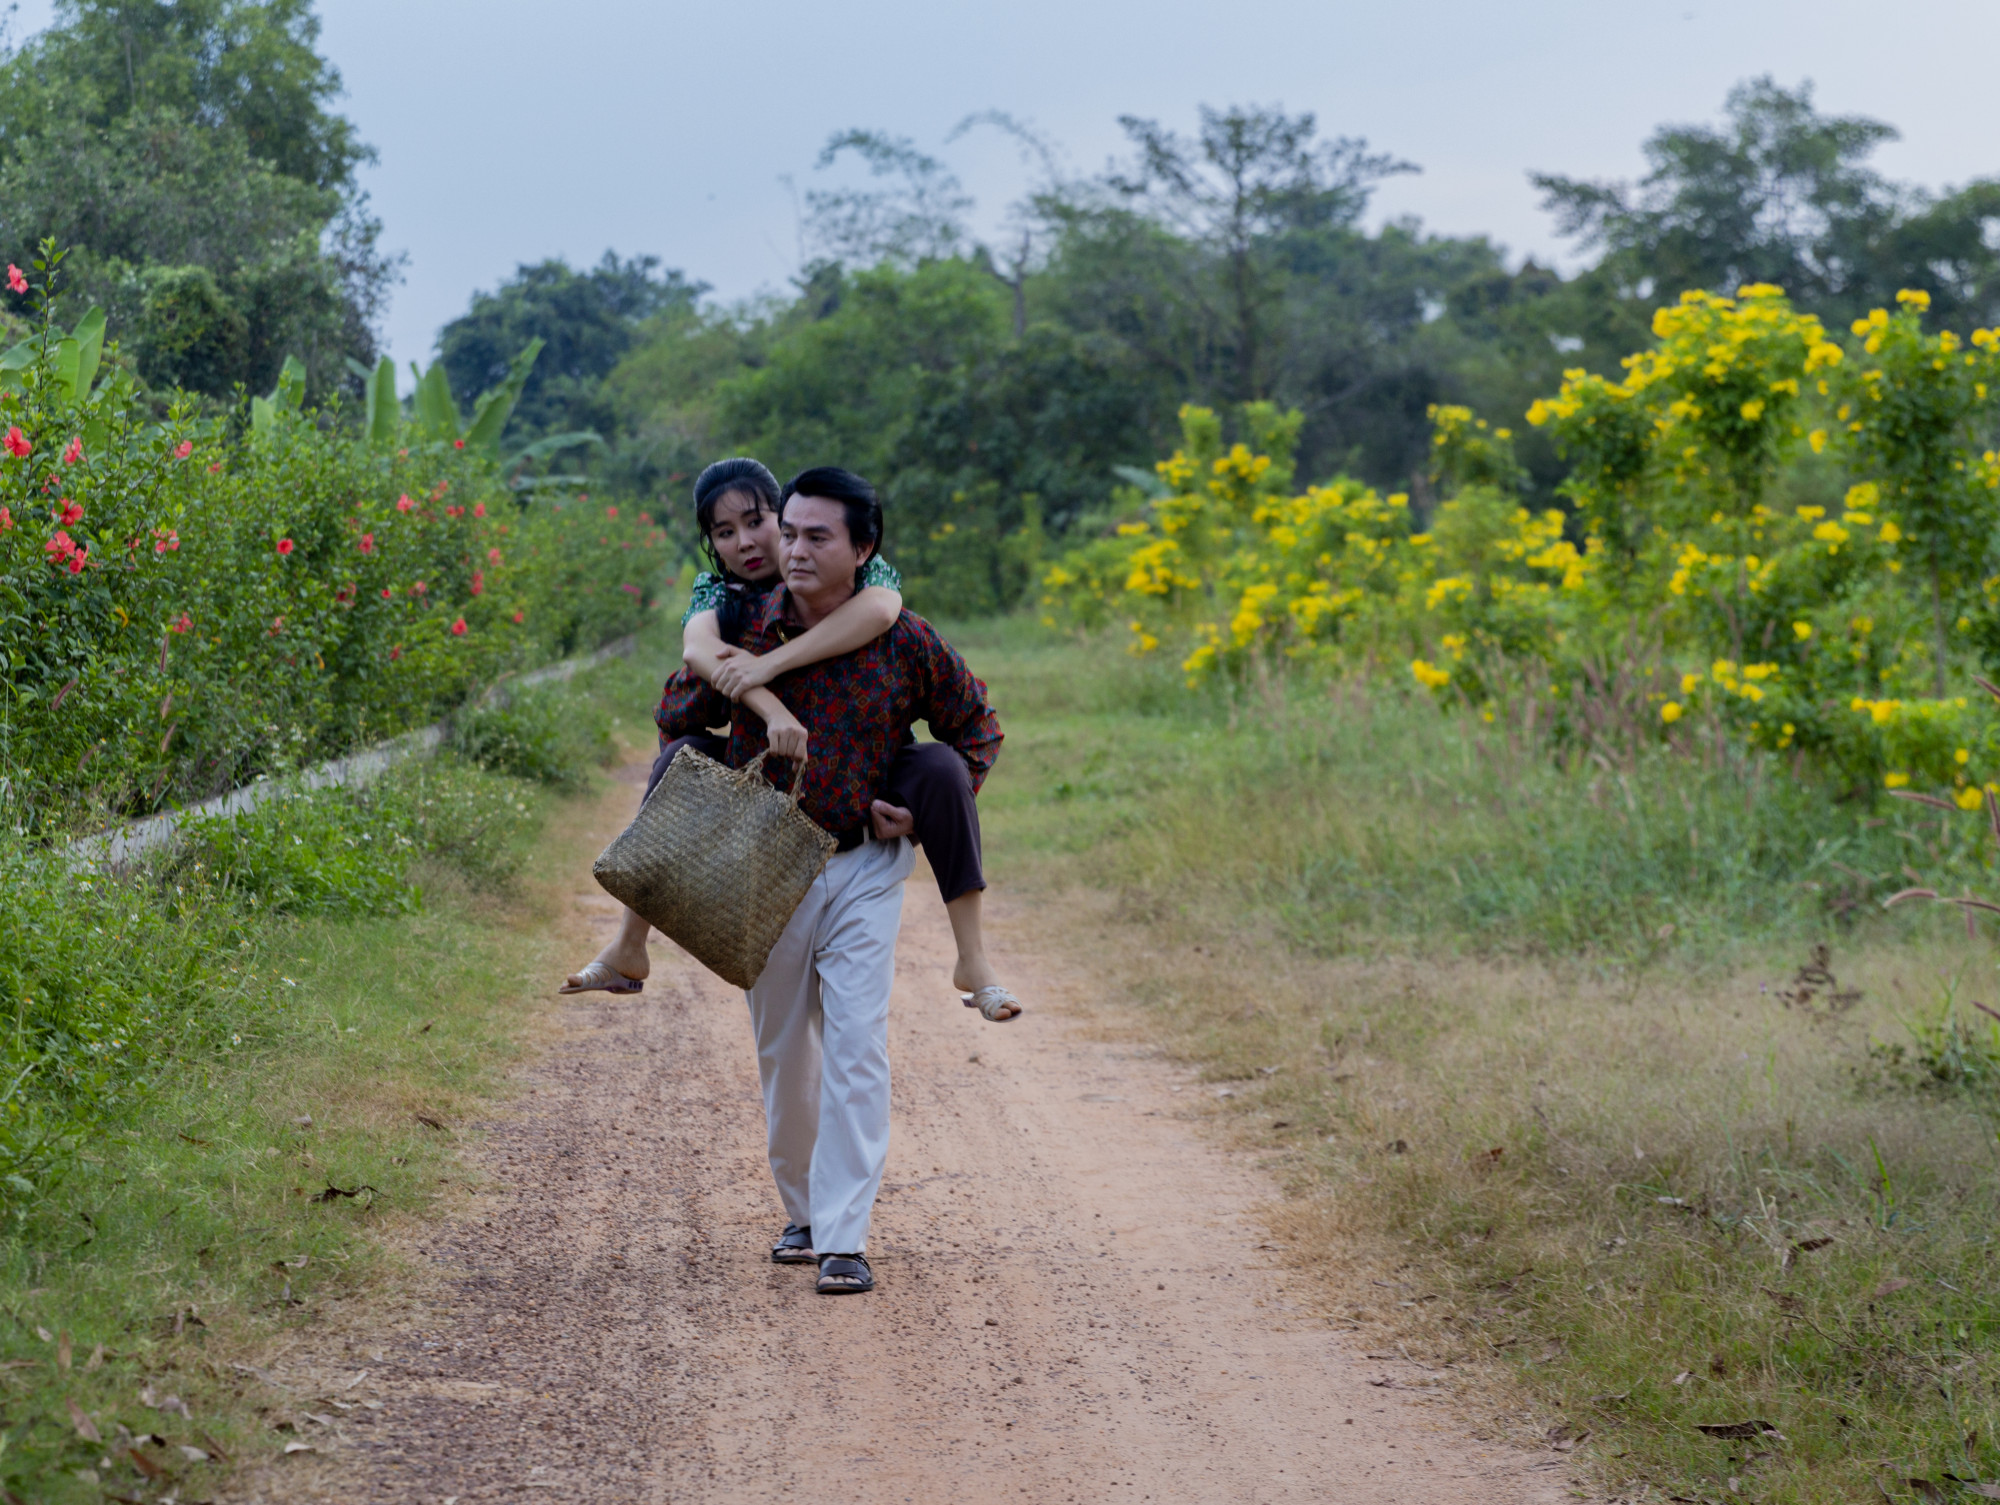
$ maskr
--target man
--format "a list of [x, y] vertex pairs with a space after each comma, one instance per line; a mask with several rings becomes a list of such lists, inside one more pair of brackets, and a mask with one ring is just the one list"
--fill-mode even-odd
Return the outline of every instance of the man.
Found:
[[[905, 609], [889, 632], [851, 653], [785, 674], [769, 687], [797, 721], [769, 731], [768, 776], [788, 788], [793, 765], [775, 756], [804, 753], [800, 807], [839, 842], [839, 849], [799, 906], [747, 998], [758, 1046], [772, 1171], [790, 1223], [771, 1252], [776, 1263], [817, 1263], [819, 1293], [865, 1293], [876, 1283], [864, 1252], [869, 1223], [887, 1157], [890, 1109], [887, 1016], [904, 881], [915, 859], [898, 821], [872, 814], [891, 761], [918, 718], [963, 758], [976, 791], [995, 759], [1002, 735], [981, 684], [929, 624]], [[855, 593], [858, 572], [880, 545], [883, 515], [874, 488], [850, 471], [827, 467], [804, 471], [782, 489], [779, 512], [784, 585], [768, 593], [742, 640], [747, 652], [763, 653], [825, 618]], [[727, 762], [740, 767], [768, 745], [765, 723], [688, 673], [670, 680], [657, 717], [665, 737], [688, 735], [730, 719]]]

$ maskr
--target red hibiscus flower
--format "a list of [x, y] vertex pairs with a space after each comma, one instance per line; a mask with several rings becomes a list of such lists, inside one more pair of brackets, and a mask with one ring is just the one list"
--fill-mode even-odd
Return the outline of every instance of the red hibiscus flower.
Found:
[[641, 596], [642, 592], [638, 586], [629, 583], [620, 585], [620, 590], [631, 595], [635, 598]]
[[207, 467], [210, 474], [219, 473], [223, 468], [222, 463], [218, 461]]
[[[191, 455], [193, 448], [192, 442], [184, 439], [173, 451], [175, 457], [179, 459], [186, 459]], [[210, 468], [219, 470], [219, 465]]]
[[465, 446], [465, 442], [462, 438], [454, 441], [454, 449], [462, 450]]
[[169, 624], [169, 629], [177, 634], [185, 634], [191, 629], [192, 623], [188, 614], [183, 613], [178, 619]]
[[618, 517], [618, 510], [616, 506], [610, 506], [606, 508], [606, 517], [614, 520]]
[[0, 504], [0, 531], [12, 530], [13, 522], [10, 509]]
[[483, 593], [484, 583], [483, 572], [475, 570], [472, 577], [470, 587], [470, 593], [477, 596]]
[[359, 549], [365, 555], [371, 554], [374, 550], [374, 537], [371, 531], [362, 535], [359, 541]]
[[289, 556], [294, 550], [294, 542], [291, 538], [287, 537], [279, 540], [276, 545], [276, 551], [281, 556]]
[[415, 505], [407, 494], [402, 494], [396, 504], [396, 508], [399, 513], [408, 513]]
[[66, 531], [58, 530], [44, 545], [45, 552], [55, 561], [66, 560], [76, 550], [76, 544]]
[[486, 514], [486, 510], [483, 502], [478, 502], [473, 505], [472, 511], [475, 518], [483, 518]]
[[64, 498], [58, 503], [56, 514], [61, 524], [65, 526], [73, 525], [82, 519], [84, 511], [81, 505], [68, 498]]
[[79, 574], [86, 565], [88, 557], [88, 547], [80, 547], [70, 556], [68, 564], [68, 571], [73, 575]]
[[63, 464], [72, 465], [81, 461], [84, 457], [80, 436], [74, 436], [62, 455]]
[[274, 636], [281, 635], [285, 621], [281, 615], [273, 618], [271, 626], [269, 630], [269, 635]]
[[392, 662], [400, 659], [403, 650], [400, 645], [392, 647], [390, 658]]
[[390, 599], [393, 593], [391, 588], [386, 586], [381, 589], [380, 595], [384, 599]]
[[411, 594], [420, 596], [426, 594], [427, 590], [426, 582], [419, 580], [413, 583], [411, 590]]
[[524, 622], [525, 618], [525, 611], [518, 610], [513, 614], [512, 621], [518, 625]]
[[489, 562], [496, 564], [500, 564], [502, 557], [502, 552], [497, 546], [488, 549], [488, 556]]
[[468, 629], [465, 619], [461, 616], [454, 621], [450, 630], [454, 636], [464, 636]]
[[155, 553], [160, 554], [177, 550], [179, 546], [177, 531], [170, 528], [156, 528], [155, 533]]
[[10, 263], [8, 267], [8, 287], [17, 294], [27, 293], [28, 289], [28, 283], [20, 268], [16, 265]]
[[18, 426], [10, 426], [4, 439], [0, 441], [8, 453], [16, 458], [26, 458], [32, 451], [33, 446], [24, 436]]

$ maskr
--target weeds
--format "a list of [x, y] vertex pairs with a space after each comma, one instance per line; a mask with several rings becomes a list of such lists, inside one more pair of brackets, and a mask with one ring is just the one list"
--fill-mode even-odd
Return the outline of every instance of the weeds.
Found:
[[1793, 778], [1787, 767], [1719, 746], [1710, 757], [1595, 759], [1506, 725], [1443, 716], [1378, 689], [1276, 682], [1174, 706], [1151, 668], [1002, 629], [958, 635], [995, 687], [1010, 743], [982, 800], [998, 887], [1054, 890], [1059, 944], [1154, 1036], [1236, 1093], [1220, 1111], [1279, 1168], [1289, 1194], [1270, 1224], [1320, 1294], [1326, 1319], [1372, 1349], [1399, 1343], [1493, 1435], [1558, 1454], [1628, 1499], [1878, 1500], [2000, 1478], [2000, 1273], [1991, 1256], [2000, 1207], [1992, 1098], [1971, 1075], [1985, 1069], [1985, 1016], [1960, 1004], [1952, 1045], [1905, 1052], [1913, 1093], [1868, 1052], [1871, 1034], [1933, 1019], [1938, 981], [1993, 965], [1990, 950], [1946, 912], [1884, 914], [1879, 903], [1920, 872], [1975, 884], [1986, 869], [1968, 824], [1921, 807], [1879, 817]]

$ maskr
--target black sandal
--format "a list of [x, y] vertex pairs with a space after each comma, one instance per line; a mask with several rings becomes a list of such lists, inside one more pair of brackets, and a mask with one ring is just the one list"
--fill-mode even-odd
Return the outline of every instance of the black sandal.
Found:
[[818, 1259], [819, 1272], [816, 1289], [819, 1294], [857, 1294], [871, 1291], [875, 1284], [871, 1269], [864, 1254], [819, 1254]]
[[788, 1224], [771, 1250], [771, 1261], [778, 1264], [801, 1264], [814, 1263], [816, 1259], [810, 1227]]

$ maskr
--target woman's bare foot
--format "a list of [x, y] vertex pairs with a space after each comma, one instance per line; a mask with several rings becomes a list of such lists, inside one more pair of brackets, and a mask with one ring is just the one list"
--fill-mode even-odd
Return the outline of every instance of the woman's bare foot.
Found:
[[962, 953], [957, 958], [952, 975], [952, 981], [955, 988], [963, 994], [976, 994], [981, 988], [1000, 984], [999, 975], [981, 950], [969, 955]]
[[[634, 981], [642, 980], [649, 975], [650, 963], [647, 945], [651, 925], [630, 909], [626, 909], [617, 935], [593, 960], [621, 976]], [[591, 981], [580, 971], [567, 976], [566, 986], [570, 988], [589, 986]]]

